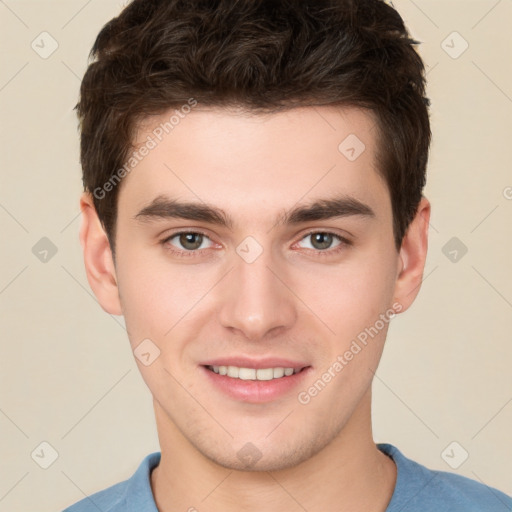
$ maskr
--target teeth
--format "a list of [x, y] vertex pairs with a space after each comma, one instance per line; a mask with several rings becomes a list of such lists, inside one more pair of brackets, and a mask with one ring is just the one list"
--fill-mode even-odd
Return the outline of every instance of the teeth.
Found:
[[257, 380], [271, 380], [274, 378], [273, 375], [273, 368], [269, 368], [267, 369], [258, 369], [256, 372], [256, 376]]
[[235, 378], [239, 378], [239, 367], [229, 366], [227, 368], [227, 376], [230, 377]]
[[214, 372], [221, 375], [226, 375], [232, 378], [237, 378], [243, 380], [254, 380], [267, 381], [292, 375], [301, 371], [293, 368], [285, 368], [281, 367], [260, 369], [246, 368], [242, 368], [234, 366], [209, 366], [208, 368]]
[[280, 378], [284, 376], [285, 375], [285, 371], [284, 368], [277, 367], [279, 368], [273, 368], [273, 378]]
[[238, 378], [242, 380], [255, 380], [257, 376], [257, 372], [255, 369], [243, 368], [239, 368], [238, 371]]

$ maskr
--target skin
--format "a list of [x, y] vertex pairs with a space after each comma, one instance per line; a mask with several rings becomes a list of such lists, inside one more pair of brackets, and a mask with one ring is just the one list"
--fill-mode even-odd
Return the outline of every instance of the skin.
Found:
[[[371, 383], [383, 350], [388, 324], [307, 404], [299, 403], [297, 393], [308, 389], [348, 349], [356, 336], [391, 308], [400, 313], [409, 308], [420, 289], [427, 251], [430, 203], [423, 198], [398, 252], [394, 245], [389, 190], [375, 168], [376, 132], [374, 120], [366, 111], [331, 106], [298, 108], [264, 116], [197, 106], [124, 178], [119, 195], [115, 265], [108, 241], [87, 192], [80, 198], [83, 218], [80, 236], [89, 283], [105, 312], [124, 315], [132, 350], [148, 337], [160, 350], [160, 355], [149, 367], [135, 359], [152, 394], [162, 455], [160, 465], [151, 473], [151, 486], [159, 510], [258, 511], [304, 510], [313, 511], [385, 510], [395, 488], [396, 468], [393, 461], [376, 448], [371, 430]], [[200, 365], [208, 359], [234, 355], [280, 357], [307, 362], [311, 369], [298, 389], [265, 403], [249, 403], [230, 398], [211, 385]], [[135, 215], [161, 193], [183, 200], [207, 203], [221, 208], [234, 219], [232, 229], [202, 221], [172, 218], [134, 219]], [[292, 225], [275, 224], [283, 210], [340, 194], [351, 195], [372, 208], [375, 217], [356, 215]], [[208, 235], [193, 256], [173, 254], [170, 249], [187, 253], [175, 232], [198, 230]], [[367, 147], [355, 161], [349, 161], [337, 148], [349, 134], [355, 134]], [[254, 262], [248, 264], [235, 250], [247, 236], [252, 236], [264, 250]], [[328, 249], [319, 249], [310, 232], [335, 232], [353, 243], [340, 246], [336, 236]], [[262, 457], [251, 467], [236, 454], [249, 441]], [[136, 141], [144, 141], [153, 128], [170, 116], [164, 115], [141, 125]]]

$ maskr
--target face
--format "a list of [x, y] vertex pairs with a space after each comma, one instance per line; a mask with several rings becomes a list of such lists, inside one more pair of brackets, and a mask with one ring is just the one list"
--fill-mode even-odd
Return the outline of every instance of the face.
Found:
[[[182, 437], [188, 445], [207, 458], [228, 468], [245, 469], [253, 463], [257, 469], [274, 470], [294, 466], [316, 454], [341, 433], [361, 408], [379, 362], [390, 318], [409, 304], [397, 295], [396, 282], [404, 262], [394, 245], [389, 190], [375, 168], [376, 128], [371, 115], [360, 110], [318, 106], [263, 116], [218, 109], [194, 109], [139, 162], [123, 181], [118, 202], [115, 279], [132, 349], [142, 357], [136, 361], [155, 401], [159, 431]], [[136, 140], [142, 143], [169, 114], [142, 125]]]

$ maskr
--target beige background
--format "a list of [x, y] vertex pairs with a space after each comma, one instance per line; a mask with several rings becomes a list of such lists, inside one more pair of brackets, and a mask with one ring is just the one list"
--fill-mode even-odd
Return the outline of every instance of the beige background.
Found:
[[[0, 218], [1, 239], [0, 292], [1, 323], [0, 392], [0, 512], [23, 511], [56, 512], [85, 496], [130, 476], [147, 453], [159, 450], [149, 393], [139, 375], [121, 319], [103, 313], [86, 282], [78, 236], [80, 220], [78, 201], [81, 190], [76, 117], [73, 109], [91, 45], [101, 26], [122, 9], [119, 0], [26, 1], [4, 0], [0, 1], [2, 65], [0, 69], [1, 149]], [[512, 2], [508, 0], [395, 0], [395, 5], [421, 45], [420, 52], [427, 64], [434, 136], [426, 194], [433, 204], [429, 253], [422, 290], [411, 310], [393, 320], [384, 356], [374, 383], [374, 440], [396, 444], [406, 455], [430, 467], [459, 473], [512, 493], [512, 269], [512, 171], [512, 32]], [[42, 263], [31, 249], [44, 236], [57, 247], [57, 254]], [[454, 263], [442, 251], [453, 236], [469, 250]], [[464, 448], [470, 456], [458, 469], [451, 469], [441, 455], [453, 440], [458, 443], [448, 460], [458, 462]], [[51, 50], [51, 42], [44, 30], [59, 43], [56, 51], [45, 60], [30, 47], [34, 39], [39, 52]], [[38, 465], [52, 460], [43, 440], [53, 446], [59, 457], [45, 470]], [[455, 31], [470, 45], [457, 59], [464, 43]]]

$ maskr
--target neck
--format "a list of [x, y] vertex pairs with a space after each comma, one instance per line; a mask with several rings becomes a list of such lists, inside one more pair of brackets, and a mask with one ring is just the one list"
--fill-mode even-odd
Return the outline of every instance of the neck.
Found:
[[318, 511], [333, 510], [333, 502], [337, 511], [370, 510], [377, 512], [385, 512], [396, 484], [396, 468], [394, 462], [379, 450], [373, 441], [371, 427], [371, 390], [369, 390], [341, 432], [317, 454], [295, 467], [277, 471], [238, 471], [225, 468], [205, 457], [185, 438], [155, 400], [155, 411], [161, 448], [161, 462], [151, 475], [151, 486], [159, 512], [175, 510], [221, 512], [259, 511], [280, 512], [284, 509]]

